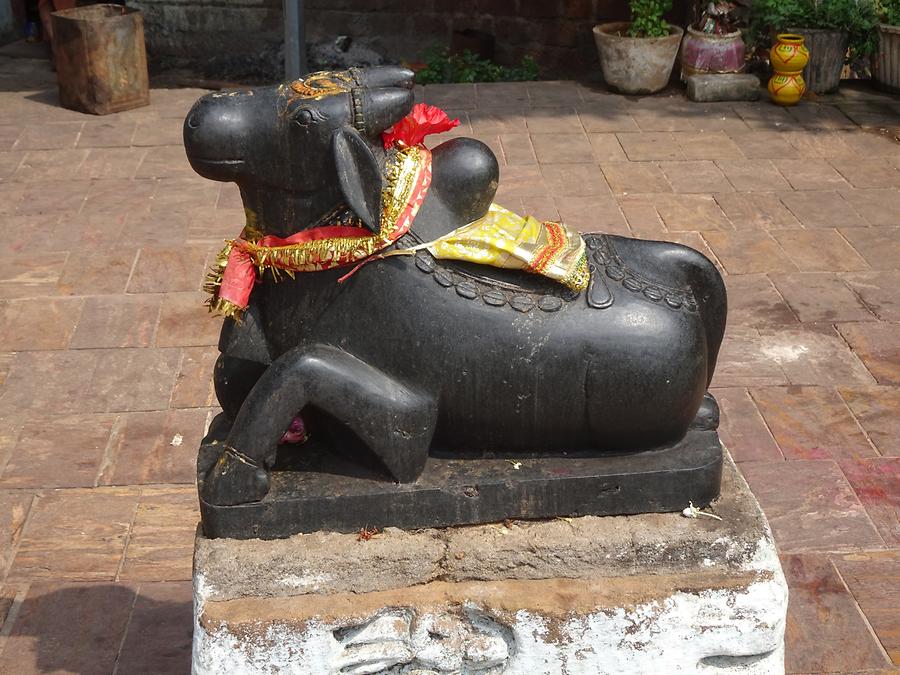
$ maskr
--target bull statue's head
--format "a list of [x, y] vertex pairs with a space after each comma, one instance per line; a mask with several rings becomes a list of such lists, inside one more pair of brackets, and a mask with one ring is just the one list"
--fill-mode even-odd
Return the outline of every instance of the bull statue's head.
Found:
[[245, 206], [252, 213], [260, 230], [283, 237], [309, 226], [337, 205], [347, 204], [371, 230], [378, 231], [381, 199], [381, 165], [384, 160], [380, 134], [408, 114], [413, 106], [413, 72], [396, 66], [313, 73], [297, 81], [277, 86], [211, 93], [199, 99], [185, 119], [184, 146], [193, 169], [208, 179], [238, 183]]

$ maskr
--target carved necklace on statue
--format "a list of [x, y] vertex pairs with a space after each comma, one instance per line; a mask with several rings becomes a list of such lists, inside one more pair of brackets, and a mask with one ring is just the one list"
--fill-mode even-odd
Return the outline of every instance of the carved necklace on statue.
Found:
[[356, 265], [340, 282], [367, 262], [396, 255], [414, 255], [417, 250], [427, 249], [435, 258], [466, 261], [510, 269], [519, 269], [551, 278], [578, 292], [586, 288], [590, 278], [584, 241], [577, 232], [558, 222], [542, 222], [529, 216], [523, 218], [493, 203], [485, 216], [433, 241], [410, 248], [381, 253], [409, 231], [431, 185], [431, 153], [422, 145], [426, 135], [448, 131], [460, 123], [436, 107], [417, 104], [410, 115], [383, 133], [387, 156], [379, 233], [373, 234], [345, 209], [337, 209], [322, 219], [322, 224], [283, 238], [260, 233], [251, 217], [239, 238], [227, 242], [208, 274], [204, 288], [211, 295], [207, 304], [213, 312], [239, 320], [254, 287], [267, 269], [276, 282], [282, 272], [293, 278], [295, 273], [320, 271], [345, 266]]

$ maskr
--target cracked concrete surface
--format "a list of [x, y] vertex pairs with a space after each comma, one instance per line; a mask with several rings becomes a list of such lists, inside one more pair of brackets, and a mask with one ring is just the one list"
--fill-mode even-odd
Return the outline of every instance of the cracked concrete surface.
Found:
[[274, 541], [209, 539], [198, 535], [194, 568], [203, 572], [209, 600], [221, 601], [244, 597], [272, 597], [341, 592], [366, 593], [441, 581], [450, 582], [568, 578], [593, 578], [599, 573], [618, 577], [652, 572], [661, 575], [701, 569], [714, 561], [722, 573], [739, 572], [750, 561], [760, 540], [766, 538], [767, 526], [746, 484], [729, 457], [724, 464], [722, 496], [709, 509], [724, 520], [688, 519], [679, 514], [647, 514], [625, 517], [587, 517], [534, 522], [524, 521], [440, 529], [425, 529], [409, 532], [390, 527], [368, 541], [359, 541], [357, 534], [311, 533]]
[[[725, 462], [722, 495], [709, 509], [723, 520], [686, 518], [679, 513], [557, 519], [406, 532], [390, 528], [368, 541], [351, 534], [299, 534], [284, 540], [208, 540], [198, 533], [195, 552], [195, 672], [206, 675], [229, 672], [262, 673], [275, 666], [289, 673], [571, 673], [644, 672], [664, 658], [671, 672], [770, 673], [783, 671], [783, 641], [787, 591], [767, 522], [729, 456]], [[469, 616], [474, 610], [489, 620], [487, 633], [478, 631]], [[455, 625], [443, 639], [422, 626]], [[348, 634], [378, 634], [362, 644], [345, 641]]]

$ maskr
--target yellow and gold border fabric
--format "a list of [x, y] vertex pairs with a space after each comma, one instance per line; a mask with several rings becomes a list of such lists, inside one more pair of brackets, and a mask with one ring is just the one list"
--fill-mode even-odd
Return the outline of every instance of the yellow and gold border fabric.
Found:
[[583, 291], [588, 286], [589, 276], [584, 241], [578, 232], [563, 224], [551, 221], [542, 222], [530, 216], [522, 217], [496, 204], [492, 204], [486, 216], [443, 236], [409, 250], [426, 249], [438, 259], [459, 260], [509, 269], [523, 270], [553, 279], [576, 291]]

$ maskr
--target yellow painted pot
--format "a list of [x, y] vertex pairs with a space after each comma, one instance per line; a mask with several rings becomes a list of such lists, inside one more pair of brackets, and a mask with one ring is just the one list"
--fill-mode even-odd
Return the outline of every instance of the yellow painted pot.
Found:
[[770, 60], [774, 73], [768, 84], [768, 88], [772, 101], [777, 104], [787, 106], [794, 105], [799, 102], [806, 90], [806, 85], [802, 76], [802, 72], [809, 59], [809, 53], [804, 43], [804, 37], [796, 34], [778, 34], [776, 42], [770, 50]]
[[770, 61], [774, 71], [778, 73], [800, 73], [807, 64], [809, 59], [809, 52], [804, 43], [805, 39], [802, 35], [794, 34], [779, 34], [776, 38], [776, 42], [770, 50]]
[[805, 83], [801, 74], [787, 74], [775, 73], [770, 79], [768, 85], [768, 91], [773, 102], [779, 105], [788, 106], [797, 104], [801, 99], [806, 89]]

